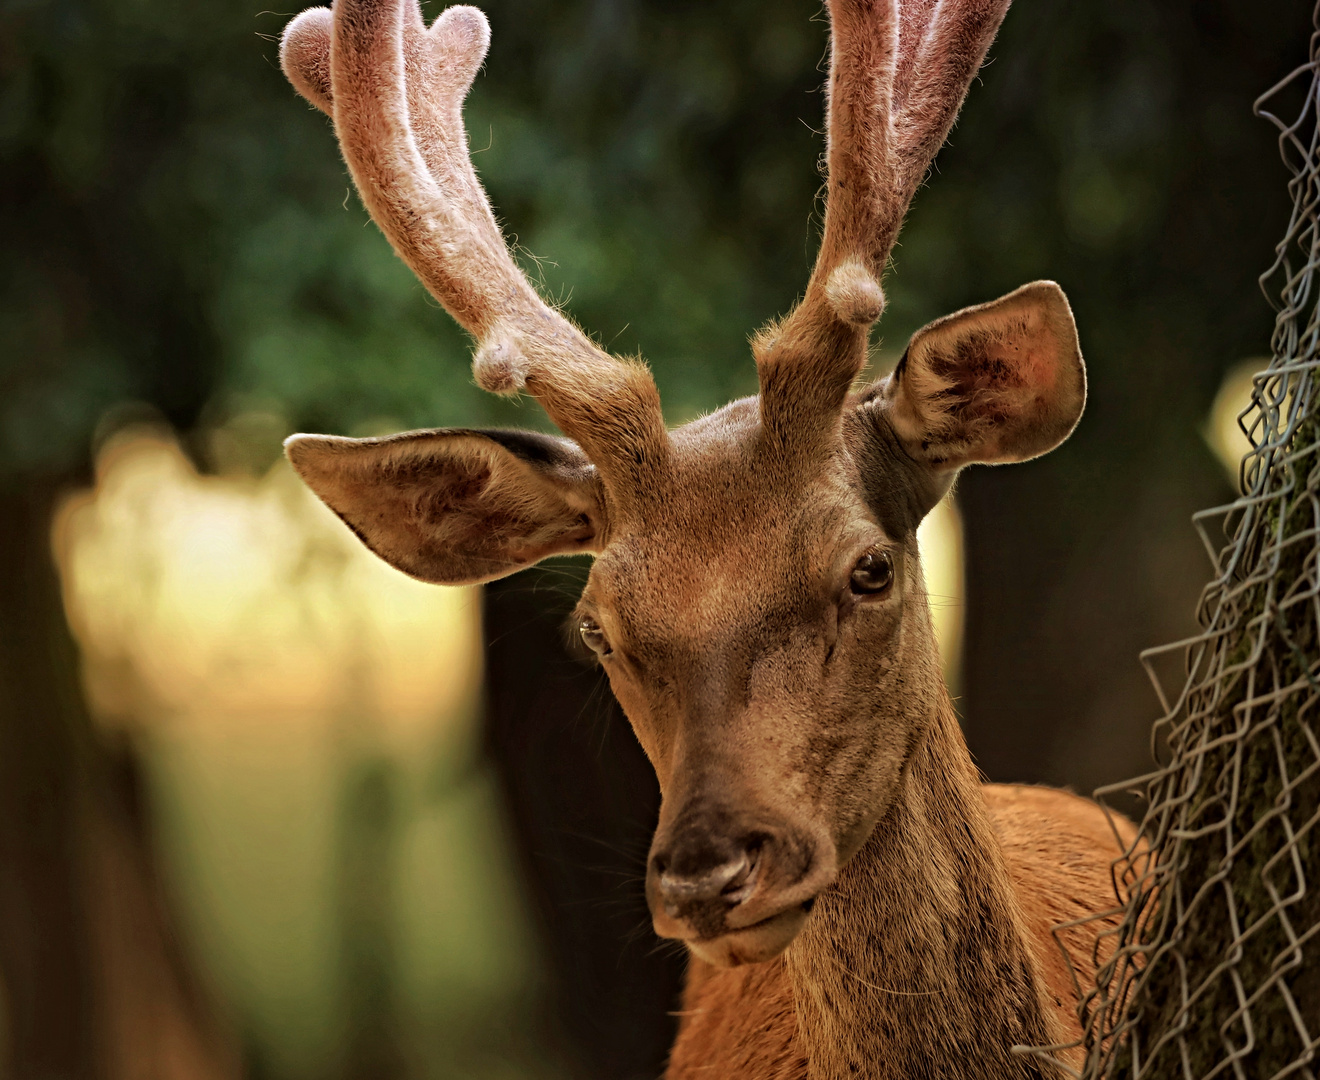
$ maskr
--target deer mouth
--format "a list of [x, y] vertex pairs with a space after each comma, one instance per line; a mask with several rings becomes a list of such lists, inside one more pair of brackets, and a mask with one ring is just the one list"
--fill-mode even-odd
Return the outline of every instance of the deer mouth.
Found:
[[711, 937], [685, 937], [681, 939], [697, 957], [717, 967], [735, 967], [740, 965], [766, 962], [780, 955], [796, 937], [806, 923], [814, 900], [792, 906], [747, 926], [731, 929]]
[[707, 808], [700, 815], [679, 815], [658, 832], [648, 866], [647, 897], [657, 935], [684, 942], [698, 958], [721, 967], [768, 961], [783, 952], [805, 925], [817, 896], [833, 882], [838, 868], [833, 839], [801, 822], [789, 825], [762, 814], [752, 819]]
[[653, 925], [658, 936], [681, 941], [699, 958], [715, 966], [728, 967], [771, 960], [784, 951], [802, 929], [815, 905], [816, 894], [804, 896], [801, 889], [788, 889], [776, 899], [763, 895], [745, 903], [735, 893], [731, 903], [723, 897], [699, 908], [690, 908], [680, 914], [668, 906], [653, 910]]

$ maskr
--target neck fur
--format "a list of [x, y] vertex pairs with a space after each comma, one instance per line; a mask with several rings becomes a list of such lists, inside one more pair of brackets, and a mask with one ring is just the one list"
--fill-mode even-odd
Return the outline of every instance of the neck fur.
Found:
[[933, 724], [908, 767], [897, 802], [819, 901], [807, 926], [785, 955], [812, 1080], [872, 1080], [976, 1077], [980, 1080], [1043, 1080], [1059, 1075], [1036, 1058], [1011, 1054], [1012, 1045], [1043, 1045], [1055, 1041], [1055, 1021], [1045, 1012], [1025, 926], [984, 801], [979, 780], [946, 694]]

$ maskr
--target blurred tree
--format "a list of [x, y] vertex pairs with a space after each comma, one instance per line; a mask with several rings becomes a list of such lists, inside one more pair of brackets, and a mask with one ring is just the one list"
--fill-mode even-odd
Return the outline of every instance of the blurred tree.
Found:
[[577, 559], [567, 566], [537, 567], [486, 589], [488, 746], [500, 774], [532, 901], [551, 954], [554, 1026], [562, 1036], [574, 1077], [631, 1080], [659, 1075], [677, 1026], [671, 1011], [678, 999], [683, 967], [682, 949], [654, 939], [644, 893], [646, 856], [660, 803], [654, 772], [631, 733], [592, 654], [571, 648], [569, 620], [588, 567]]
[[395, 1080], [405, 1074], [397, 1028], [398, 1014], [393, 916], [395, 898], [392, 874], [397, 811], [393, 762], [371, 754], [354, 768], [346, 780], [339, 839], [337, 892], [345, 909], [341, 924], [345, 985], [347, 989], [344, 1080]]
[[49, 549], [50, 514], [62, 490], [84, 474], [95, 423], [107, 407], [126, 399], [148, 399], [178, 424], [190, 425], [210, 391], [215, 349], [188, 264], [202, 261], [178, 239], [187, 233], [177, 200], [159, 197], [187, 110], [180, 107], [181, 73], [152, 51], [153, 39], [90, 5], [7, 6], [0, 16], [0, 239], [6, 255], [0, 267], [0, 336], [0, 627], [0, 976], [5, 984], [7, 1053], [0, 1067], [15, 1077], [215, 1076], [232, 1075], [236, 1061], [215, 1026], [177, 941], [152, 858], [150, 828], [130, 747], [108, 748], [97, 739], [79, 696], [77, 670]]
[[[186, 432], [256, 407], [284, 414], [292, 427], [342, 432], [477, 422], [543, 424], [537, 411], [478, 394], [467, 373], [467, 344], [397, 261], [352, 197], [326, 121], [293, 97], [274, 64], [282, 17], [228, 0], [184, 8], [158, 0], [21, 0], [0, 10], [0, 532], [0, 859], [0, 954], [15, 1075], [90, 1074], [97, 999], [81, 852], [89, 814], [109, 815], [96, 777], [111, 774], [77, 698], [75, 668], [47, 552], [47, 517], [60, 490], [84, 477], [100, 417], [123, 401], [142, 401]], [[970, 606], [962, 703], [974, 749], [990, 775], [1091, 785], [1141, 768], [1152, 705], [1134, 653], [1184, 630], [1203, 576], [1187, 513], [1221, 499], [1223, 483], [1196, 432], [1223, 369], [1264, 348], [1271, 319], [1253, 284], [1287, 211], [1271, 133], [1249, 115], [1253, 97], [1304, 57], [1310, 8], [1302, 0], [1076, 4], [1061, 0], [1020, 0], [905, 232], [890, 281], [883, 356], [924, 320], [1043, 275], [1061, 280], [1075, 304], [1091, 375], [1092, 404], [1076, 438], [1044, 462], [964, 480]], [[755, 387], [746, 334], [792, 304], [812, 262], [825, 26], [816, 0], [494, 0], [492, 53], [467, 112], [476, 160], [511, 235], [549, 262], [527, 262], [578, 319], [619, 352], [642, 349], [655, 368], [671, 421], [680, 421]], [[569, 907], [547, 930], [561, 958], [594, 915]], [[558, 984], [569, 995], [575, 972], [561, 965]]]

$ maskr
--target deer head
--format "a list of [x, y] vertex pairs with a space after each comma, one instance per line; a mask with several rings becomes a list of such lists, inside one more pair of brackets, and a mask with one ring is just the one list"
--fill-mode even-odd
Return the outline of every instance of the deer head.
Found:
[[342, 0], [295, 17], [282, 38], [282, 66], [298, 91], [331, 117], [361, 197], [401, 257], [477, 342], [474, 376], [486, 390], [535, 396], [567, 438], [498, 430], [430, 430], [371, 440], [295, 435], [286, 446], [296, 471], [374, 552], [411, 576], [447, 584], [489, 581], [556, 554], [590, 552], [596, 556], [578, 609], [582, 639], [594, 650], [658, 775], [664, 801], [646, 875], [655, 928], [717, 964], [765, 960], [782, 951], [808, 919], [812, 904], [901, 794], [905, 769], [944, 695], [921, 572], [915, 528], [967, 464], [1025, 461], [1060, 444], [1084, 407], [1085, 379], [1072, 313], [1059, 286], [1043, 281], [938, 320], [916, 333], [894, 373], [867, 387], [853, 387], [866, 359], [869, 330], [883, 312], [882, 275], [908, 204], [948, 131], [1009, 3], [994, 0], [831, 0], [827, 208], [819, 257], [798, 307], [753, 339], [760, 393], [668, 432], [648, 369], [610, 356], [538, 296], [511, 258], [470, 162], [460, 106], [488, 46], [488, 22], [474, 7], [449, 7], [427, 29], [415, 0]]

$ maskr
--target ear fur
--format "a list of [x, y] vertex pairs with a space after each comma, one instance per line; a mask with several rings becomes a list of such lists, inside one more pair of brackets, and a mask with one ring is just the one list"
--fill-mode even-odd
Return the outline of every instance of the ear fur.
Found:
[[531, 432], [451, 429], [410, 432], [384, 438], [358, 439], [298, 434], [286, 440], [285, 451], [298, 474], [371, 550], [401, 571], [426, 581], [447, 584], [476, 583], [500, 578], [552, 555], [593, 551], [604, 525], [596, 471], [576, 444], [566, 439]]
[[1044, 454], [1065, 440], [1081, 417], [1086, 395], [1085, 373], [1072, 312], [1061, 288], [1053, 282], [1038, 280], [994, 301], [968, 308], [930, 323], [914, 335], [897, 369], [876, 387], [875, 394], [904, 449], [915, 459], [940, 472], [952, 472], [970, 463], [1004, 463], [1022, 461]]

